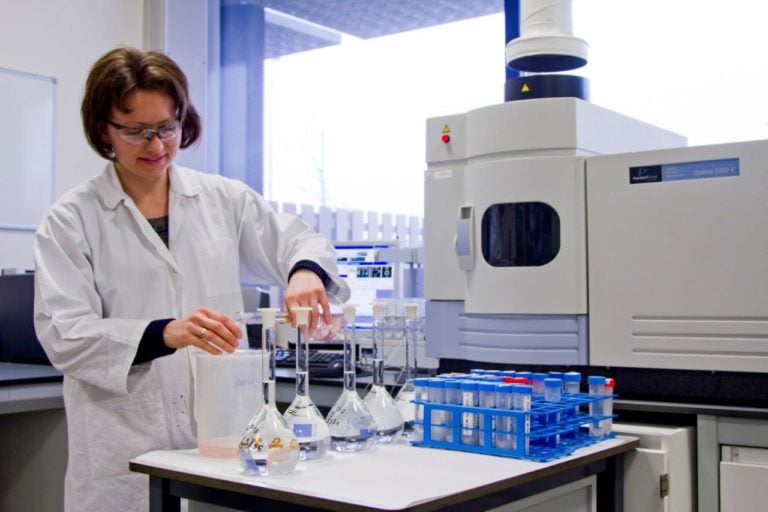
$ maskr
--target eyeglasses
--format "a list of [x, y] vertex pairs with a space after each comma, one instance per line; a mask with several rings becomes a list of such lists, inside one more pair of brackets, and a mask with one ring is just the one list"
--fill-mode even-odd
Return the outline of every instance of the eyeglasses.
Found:
[[178, 136], [181, 130], [180, 121], [174, 121], [155, 129], [148, 128], [127, 126], [116, 123], [108, 119], [107, 123], [115, 128], [120, 138], [129, 143], [138, 145], [151, 141], [155, 135], [159, 140], [164, 141], [172, 139]]

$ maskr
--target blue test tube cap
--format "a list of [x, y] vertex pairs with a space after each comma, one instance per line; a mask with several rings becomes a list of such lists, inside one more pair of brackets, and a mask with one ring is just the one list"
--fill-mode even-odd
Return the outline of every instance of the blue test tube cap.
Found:
[[544, 383], [545, 387], [550, 388], [562, 388], [563, 382], [561, 379], [557, 378], [546, 378], [545, 380], [544, 378]]
[[495, 391], [496, 385], [498, 383], [491, 381], [482, 381], [478, 383], [478, 389], [481, 391]]
[[478, 389], [478, 383], [475, 381], [462, 381], [460, 384], [460, 389], [463, 390], [473, 391]]
[[517, 374], [517, 372], [513, 370], [503, 370], [505, 371], [501, 371], [500, 374], [503, 377], [515, 377]]
[[444, 384], [444, 387], [448, 389], [459, 389], [460, 387], [460, 381], [458, 380], [446, 380]]
[[496, 383], [495, 386], [495, 391], [498, 393], [512, 393], [513, 391], [514, 384], [506, 383]]
[[428, 386], [429, 378], [417, 378], [413, 380], [414, 387], [415, 386], [420, 386], [424, 387]]
[[563, 380], [566, 382], [580, 382], [581, 378], [581, 374], [578, 372], [567, 372], [563, 374]]
[[557, 378], [562, 379], [563, 377], [563, 372], [551, 371], [547, 375], [551, 378]]
[[528, 385], [518, 384], [513, 384], [512, 387], [512, 393], [527, 395], [532, 395], [533, 393], [533, 387]]
[[439, 388], [444, 388], [446, 383], [446, 379], [431, 378], [433, 379], [428, 379], [427, 385], [428, 387]]
[[603, 376], [588, 376], [588, 377], [587, 381], [589, 385], [604, 385], [606, 380], [607, 379]]
[[534, 373], [530, 375], [531, 381], [541, 381], [545, 380], [548, 376], [548, 374], [544, 373]]

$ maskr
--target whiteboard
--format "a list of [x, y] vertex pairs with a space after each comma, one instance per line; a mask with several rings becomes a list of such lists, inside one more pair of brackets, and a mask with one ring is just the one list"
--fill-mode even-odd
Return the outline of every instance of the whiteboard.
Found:
[[54, 162], [55, 98], [56, 78], [0, 68], [0, 230], [34, 230], [52, 202], [53, 196]]

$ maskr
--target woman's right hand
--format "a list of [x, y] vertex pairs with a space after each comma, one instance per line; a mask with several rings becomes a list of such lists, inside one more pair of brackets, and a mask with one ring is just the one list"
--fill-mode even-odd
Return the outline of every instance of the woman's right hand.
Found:
[[236, 322], [226, 315], [201, 306], [187, 316], [182, 318], [173, 320], [166, 325], [163, 332], [163, 337], [166, 347], [178, 349], [188, 346], [195, 346], [211, 354], [217, 355], [223, 352], [233, 352], [239, 345], [239, 341], [244, 334]]

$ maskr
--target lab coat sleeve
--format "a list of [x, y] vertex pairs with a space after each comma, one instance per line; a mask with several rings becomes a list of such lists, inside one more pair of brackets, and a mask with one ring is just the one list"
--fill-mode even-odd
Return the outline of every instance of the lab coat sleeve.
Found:
[[79, 215], [73, 207], [54, 206], [38, 228], [34, 243], [35, 273], [35, 312], [34, 319], [37, 336], [53, 365], [67, 376], [118, 394], [128, 394], [128, 375], [139, 341], [150, 320], [103, 318], [102, 302], [97, 292], [90, 260], [92, 256]]
[[[326, 289], [328, 295], [343, 303], [349, 298], [349, 288], [343, 279], [339, 277], [334, 250], [329, 240], [312, 229], [309, 225], [296, 215], [275, 212], [265, 200], [255, 191], [247, 190], [240, 218], [239, 228], [242, 276], [242, 281], [260, 284], [273, 284], [285, 287], [287, 283], [289, 272], [298, 261], [310, 260], [321, 266], [331, 279], [331, 284]], [[272, 276], [271, 282], [265, 282], [265, 276]]]

